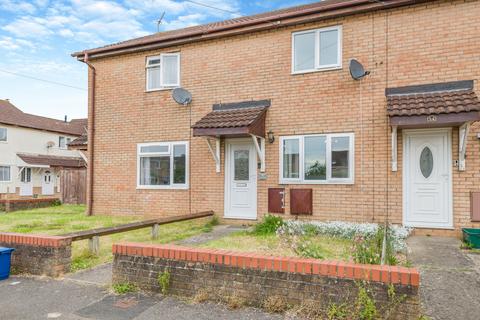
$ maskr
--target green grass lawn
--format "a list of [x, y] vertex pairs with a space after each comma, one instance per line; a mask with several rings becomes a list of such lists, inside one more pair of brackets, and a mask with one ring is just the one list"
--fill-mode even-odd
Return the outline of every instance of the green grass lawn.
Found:
[[224, 249], [234, 251], [257, 253], [274, 256], [311, 256], [321, 259], [350, 260], [350, 255], [351, 241], [343, 239], [321, 236], [306, 237], [296, 243], [292, 243], [291, 239], [287, 240], [274, 234], [256, 235], [248, 231], [240, 231], [219, 239], [213, 240], [199, 246], [212, 249]]
[[[103, 227], [109, 227], [136, 221], [148, 219], [140, 216], [85, 216], [85, 207], [80, 205], [62, 205], [53, 207], [12, 212], [7, 214], [0, 214], [0, 232], [10, 232], [27, 233], [43, 235], [57, 235]], [[111, 252], [113, 243], [125, 241], [163, 244], [177, 241], [205, 232], [209, 232], [212, 227], [211, 218], [204, 218], [194, 220], [179, 222], [160, 226], [159, 239], [151, 240], [150, 228], [146, 228], [107, 236], [100, 237], [100, 255], [92, 256], [88, 250], [88, 240], [77, 241], [72, 244], [72, 271], [88, 268], [113, 260]]]

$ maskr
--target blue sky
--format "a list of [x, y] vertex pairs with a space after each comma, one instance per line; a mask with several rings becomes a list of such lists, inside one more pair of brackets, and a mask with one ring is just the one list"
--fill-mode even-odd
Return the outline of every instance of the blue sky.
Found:
[[227, 11], [217, 10], [182, 0], [134, 0], [112, 1], [72, 0], [65, 1], [53, 0], [34, 0], [30, 1], [0, 0], [0, 99], [8, 98], [14, 104], [25, 112], [62, 119], [64, 115], [68, 115], [69, 119], [87, 116], [87, 91], [73, 88], [59, 86], [10, 74], [9, 72], [66, 84], [80, 88], [86, 88], [87, 71], [85, 66], [70, 56], [72, 52], [145, 35], [156, 32], [157, 27], [155, 20], [161, 16], [162, 12], [166, 13], [160, 30], [170, 30], [244, 15], [248, 15], [314, 1], [315, 0], [280, 0], [252, 1], [230, 0], [195, 0], [203, 4], [222, 9]]

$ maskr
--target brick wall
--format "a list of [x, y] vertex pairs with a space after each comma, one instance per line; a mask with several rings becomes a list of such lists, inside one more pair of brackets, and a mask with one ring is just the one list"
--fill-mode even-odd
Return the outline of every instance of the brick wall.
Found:
[[[355, 183], [351, 185], [286, 185], [286, 213], [289, 217], [289, 188], [302, 187], [313, 188], [313, 215], [309, 219], [383, 222], [387, 213], [393, 223], [402, 223], [402, 131], [398, 138], [398, 172], [390, 172], [390, 129], [386, 113], [385, 88], [390, 87], [471, 79], [477, 79], [480, 73], [478, 31], [479, 1], [442, 0], [424, 4], [333, 19], [312, 23], [199, 42], [171, 48], [92, 60], [97, 72], [94, 150], [94, 214], [136, 214], [169, 215], [208, 210], [213, 210], [221, 216], [224, 208], [224, 142], [221, 151], [221, 173], [215, 173], [215, 164], [203, 138], [191, 138], [190, 156], [191, 164], [190, 192], [186, 190], [136, 190], [136, 143], [190, 140], [190, 125], [209, 112], [213, 103], [271, 99], [272, 105], [267, 114], [266, 129], [274, 132], [277, 139], [266, 147], [266, 180], [258, 180], [258, 216], [267, 212], [267, 188], [279, 186], [279, 136], [297, 134], [355, 132]], [[334, 25], [343, 25], [343, 69], [291, 75], [291, 32]], [[145, 92], [145, 56], [174, 51], [181, 52], [181, 85], [191, 91], [194, 98], [190, 107], [181, 107], [174, 103], [169, 90]], [[453, 190], [454, 226], [480, 226], [469, 222], [469, 192], [478, 189], [480, 162], [476, 134], [480, 129], [478, 124], [473, 124], [468, 142], [466, 171], [460, 172], [453, 168]], [[372, 74], [361, 81], [352, 81], [347, 66], [350, 58], [358, 58]], [[453, 159], [458, 159], [458, 129], [453, 129]], [[478, 80], [474, 82], [478, 92]]]
[[40, 198], [38, 199], [16, 199], [0, 200], [0, 211], [13, 211], [29, 209], [49, 207], [60, 201], [60, 198]]
[[388, 285], [393, 284], [398, 295], [406, 294], [406, 299], [397, 307], [395, 317], [399, 319], [418, 319], [418, 297], [419, 275], [417, 270], [410, 268], [364, 265], [331, 261], [321, 261], [313, 259], [271, 257], [253, 254], [244, 254], [223, 250], [194, 249], [170, 245], [116, 244], [113, 247], [114, 258], [113, 269], [113, 283], [132, 283], [146, 290], [160, 292], [158, 276], [167, 269], [170, 273], [170, 293], [191, 297], [200, 292], [207, 292], [213, 297], [227, 299], [230, 295], [240, 298], [250, 305], [261, 306], [268, 297], [280, 297], [292, 305], [299, 305], [308, 301], [313, 302], [325, 309], [332, 303], [354, 303], [359, 281], [365, 280], [375, 299], [379, 310], [388, 304]]
[[15, 248], [15, 250], [12, 254], [12, 272], [17, 273], [24, 273], [36, 275], [45, 275], [53, 277], [58, 277], [70, 271], [71, 255], [71, 239], [67, 237], [53, 236], [42, 236], [14, 233], [0, 233], [0, 246], [4, 247]]

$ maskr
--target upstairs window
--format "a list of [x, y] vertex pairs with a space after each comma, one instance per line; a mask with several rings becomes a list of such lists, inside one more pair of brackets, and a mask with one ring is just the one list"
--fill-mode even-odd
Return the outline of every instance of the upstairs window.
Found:
[[0, 166], [0, 182], [9, 182], [11, 181], [10, 166]]
[[340, 68], [342, 56], [342, 31], [341, 26], [332, 27], [298, 32], [293, 33], [292, 38], [292, 73], [300, 73]]
[[280, 138], [280, 170], [280, 183], [284, 184], [293, 183], [300, 183], [304, 184], [315, 183], [353, 183], [354, 154], [353, 150], [354, 146], [354, 135], [350, 133], [344, 133], [340, 134], [329, 134], [298, 136], [288, 136]]
[[0, 142], [6, 142], [7, 140], [7, 128], [0, 128]]
[[59, 137], [59, 142], [58, 144], [60, 149], [67, 149], [68, 145], [71, 141], [71, 138], [66, 137], [62, 136]]
[[147, 81], [146, 86], [147, 91], [157, 90], [176, 87], [180, 86], [180, 53], [168, 53], [157, 56], [147, 57], [146, 68], [146, 77]]
[[188, 142], [163, 142], [159, 143], [138, 144], [138, 188], [149, 189], [162, 189], [166, 188], [177, 189], [183, 189], [188, 188]]

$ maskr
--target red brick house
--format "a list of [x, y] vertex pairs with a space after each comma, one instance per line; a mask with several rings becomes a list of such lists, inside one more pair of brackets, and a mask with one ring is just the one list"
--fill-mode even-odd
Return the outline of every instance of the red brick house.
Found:
[[[213, 209], [220, 217], [254, 221], [267, 212], [320, 220], [394, 222], [446, 234], [465, 226], [479, 226], [475, 192], [479, 191], [480, 161], [477, 136], [480, 105], [476, 93], [480, 71], [478, 32], [480, 25], [480, 1], [353, 0], [349, 1], [327, 0], [322, 2], [241, 18], [157, 34], [72, 54], [90, 65], [89, 139], [90, 178], [90, 212], [96, 214], [136, 214], [169, 215]], [[172, 88], [186, 88], [194, 99], [186, 105], [179, 105], [172, 98]], [[355, 81], [350, 74], [349, 65], [352, 59], [361, 62], [369, 74]]]

